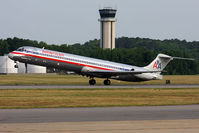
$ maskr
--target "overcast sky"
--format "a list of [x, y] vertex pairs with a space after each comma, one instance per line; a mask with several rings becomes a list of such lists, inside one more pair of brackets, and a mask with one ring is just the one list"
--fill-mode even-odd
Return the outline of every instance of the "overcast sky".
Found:
[[138, 37], [156, 39], [169, 39], [176, 38], [189, 41], [199, 41], [199, 0], [0, 0], [0, 38], [16, 37], [46, 42], [50, 44], [61, 44], [68, 43], [66, 44], [83, 43], [89, 40], [99, 39], [100, 35], [100, 25], [98, 21], [99, 17], [99, 8], [111, 6], [117, 9], [116, 19], [117, 17], [116, 28], [116, 37], [126, 36], [127, 37]]

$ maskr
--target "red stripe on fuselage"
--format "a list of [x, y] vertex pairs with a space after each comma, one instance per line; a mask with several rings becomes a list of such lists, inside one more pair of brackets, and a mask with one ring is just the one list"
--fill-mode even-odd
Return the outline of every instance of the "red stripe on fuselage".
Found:
[[93, 68], [105, 70], [109, 70], [114, 71], [112, 69], [104, 68], [101, 67], [88, 65], [75, 62], [72, 62], [63, 60], [55, 59], [47, 57], [46, 57], [35, 55], [25, 53], [15, 52], [14, 51], [10, 53], [15, 54], [16, 54], [28, 56], [39, 58], [46, 59], [47, 60], [51, 60], [55, 61], [62, 62], [66, 63], [71, 64], [82, 66], [92, 67]]

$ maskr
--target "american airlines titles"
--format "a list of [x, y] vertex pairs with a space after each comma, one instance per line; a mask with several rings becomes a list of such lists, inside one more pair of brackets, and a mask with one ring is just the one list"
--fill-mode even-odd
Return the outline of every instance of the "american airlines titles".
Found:
[[60, 56], [64, 57], [64, 54], [62, 53], [60, 53], [49, 51], [42, 49], [42, 53], [47, 54], [55, 55], [56, 56]]

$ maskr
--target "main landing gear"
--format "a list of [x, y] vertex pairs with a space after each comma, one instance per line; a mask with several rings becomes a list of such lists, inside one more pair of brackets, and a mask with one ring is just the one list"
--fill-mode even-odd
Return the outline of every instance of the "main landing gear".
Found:
[[[93, 78], [92, 77], [89, 81], [90, 86], [91, 85], [95, 85], [96, 84], [96, 80]], [[107, 79], [105, 80], [104, 81], [104, 85], [110, 85], [111, 83], [112, 82], [108, 79]]]
[[91, 85], [95, 85], [96, 84], [96, 80], [92, 78], [92, 79], [89, 80], [89, 84]]
[[104, 81], [104, 85], [110, 85], [111, 83], [112, 82], [108, 79], [107, 79], [105, 80]]

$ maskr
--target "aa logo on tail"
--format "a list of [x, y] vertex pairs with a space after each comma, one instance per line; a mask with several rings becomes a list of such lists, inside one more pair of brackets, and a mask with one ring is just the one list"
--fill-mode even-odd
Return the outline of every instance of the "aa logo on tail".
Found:
[[161, 69], [161, 64], [159, 60], [158, 60], [154, 63], [153, 68], [160, 69]]

